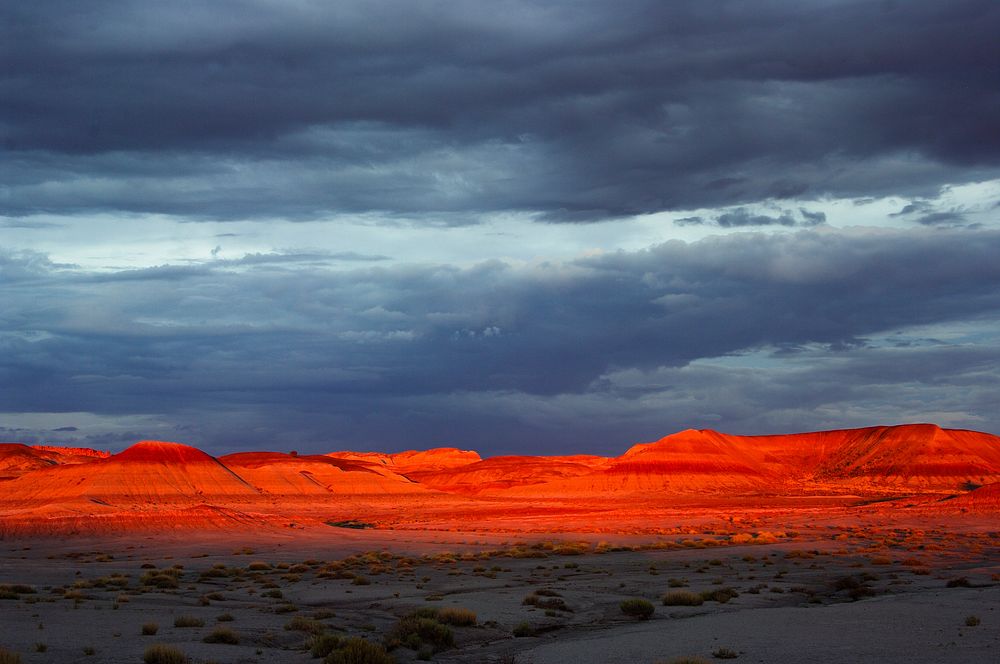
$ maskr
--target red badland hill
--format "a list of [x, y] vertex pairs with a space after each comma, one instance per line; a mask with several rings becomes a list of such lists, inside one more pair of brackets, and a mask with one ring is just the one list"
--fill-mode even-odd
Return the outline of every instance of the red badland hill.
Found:
[[474, 451], [461, 450], [456, 448], [434, 448], [429, 450], [419, 451], [408, 451], [392, 454], [387, 454], [375, 452], [356, 452], [348, 451], [332, 452], [326, 455], [328, 457], [367, 462], [384, 466], [398, 474], [408, 476], [412, 473], [424, 473], [445, 470], [464, 466], [481, 460], [480, 455]]
[[256, 495], [258, 491], [214, 458], [196, 448], [182, 444], [154, 441], [142, 441], [117, 454], [84, 463], [56, 465], [26, 473], [15, 479], [0, 484], [0, 503], [20, 505], [40, 505], [58, 502], [62, 503], [80, 500], [119, 506], [129, 506], [203, 502], [205, 496], [237, 497]]
[[302, 456], [271, 452], [247, 452], [220, 457], [219, 461], [263, 493], [289, 496], [338, 494], [343, 495], [374, 495], [416, 493], [427, 491], [424, 487], [393, 472], [381, 464], [362, 461], [352, 461], [321, 455]]
[[86, 448], [66, 447], [35, 445], [30, 446], [17, 443], [0, 443], [0, 480], [12, 479], [26, 472], [63, 464], [83, 463], [110, 456], [110, 453]]
[[768, 436], [735, 436], [708, 430], [685, 430], [651, 443], [637, 444], [618, 457], [576, 456], [514, 456], [483, 459], [475, 452], [448, 448], [393, 454], [343, 452], [303, 456], [273, 452], [248, 452], [215, 458], [196, 448], [175, 443], [144, 441], [110, 457], [92, 451], [0, 444], [0, 531], [20, 532], [22, 523], [37, 529], [44, 519], [71, 519], [75, 530], [91, 516], [124, 526], [141, 521], [157, 528], [156, 514], [176, 522], [246, 524], [320, 522], [359, 517], [413, 526], [428, 523], [441, 514], [510, 514], [559, 501], [577, 511], [626, 509], [638, 504], [667, 506], [701, 497], [719, 504], [749, 499], [790, 498], [820, 495], [875, 496], [967, 494], [946, 502], [958, 509], [996, 510], [1000, 467], [1000, 438], [989, 434], [921, 424]]

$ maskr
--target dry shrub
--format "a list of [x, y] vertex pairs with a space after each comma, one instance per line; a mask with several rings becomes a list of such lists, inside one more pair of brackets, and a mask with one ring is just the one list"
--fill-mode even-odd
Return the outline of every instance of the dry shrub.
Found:
[[731, 599], [738, 597], [739, 593], [731, 588], [727, 587], [714, 590], [707, 590], [700, 593], [701, 598], [705, 601], [715, 601], [721, 603], [726, 603]]
[[205, 622], [201, 619], [194, 616], [186, 615], [175, 617], [174, 624], [174, 628], [180, 628], [203, 627]]
[[663, 604], [667, 606], [698, 606], [702, 604], [704, 600], [700, 594], [691, 591], [681, 590], [675, 590], [666, 593], [663, 597]]
[[456, 626], [474, 626], [477, 622], [477, 614], [469, 609], [457, 607], [447, 607], [437, 610], [437, 616], [438, 621], [445, 624]]
[[175, 647], [161, 644], [155, 644], [147, 648], [143, 655], [143, 662], [146, 664], [187, 664], [189, 660], [182, 651]]
[[738, 653], [732, 649], [724, 647], [720, 647], [715, 650], [712, 654], [714, 658], [721, 659], [734, 659], [738, 657]]
[[521, 622], [513, 628], [512, 633], [514, 637], [531, 637], [536, 635], [536, 630], [529, 622]]
[[0, 647], [0, 664], [21, 664], [22, 660], [20, 654], [16, 653], [5, 648]]
[[652, 603], [647, 600], [640, 598], [633, 598], [622, 601], [619, 606], [622, 613], [628, 616], [644, 620], [649, 618], [653, 615], [655, 608]]
[[375, 644], [360, 638], [354, 637], [344, 641], [342, 645], [325, 657], [324, 664], [396, 664], [395, 660], [381, 645]]
[[315, 635], [321, 634], [326, 630], [326, 626], [318, 620], [301, 616], [296, 616], [284, 625], [284, 629], [290, 631], [297, 631], [309, 633]]
[[418, 651], [422, 646], [428, 646], [437, 652], [454, 646], [454, 635], [451, 628], [435, 619], [437, 612], [419, 610], [401, 618], [392, 628], [387, 636], [386, 641], [390, 648], [402, 646]]
[[218, 643], [232, 645], [239, 645], [239, 636], [231, 629], [224, 627], [216, 627], [212, 632], [204, 637], [202, 642], [209, 643]]

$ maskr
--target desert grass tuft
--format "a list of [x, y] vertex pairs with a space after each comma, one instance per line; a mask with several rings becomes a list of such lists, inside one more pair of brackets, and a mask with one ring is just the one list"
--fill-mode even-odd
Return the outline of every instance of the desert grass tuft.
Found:
[[313, 658], [324, 658], [338, 648], [342, 642], [342, 638], [336, 635], [328, 633], [321, 633], [312, 637], [306, 642], [306, 646], [309, 650]]
[[147, 648], [143, 655], [143, 662], [146, 664], [187, 664], [189, 660], [182, 651], [175, 647], [161, 644], [155, 644]]
[[383, 646], [365, 640], [357, 637], [346, 640], [335, 650], [328, 654], [323, 660], [323, 664], [396, 664], [395, 658], [390, 655]]
[[326, 630], [326, 626], [320, 621], [302, 616], [296, 616], [283, 626], [286, 631], [298, 631], [316, 635], [322, 634]]
[[416, 651], [425, 646], [432, 648], [434, 652], [439, 652], [454, 646], [454, 635], [450, 627], [440, 622], [435, 618], [437, 611], [432, 612], [419, 610], [399, 619], [391, 629], [386, 638], [386, 643], [390, 650], [401, 645]]
[[454, 626], [474, 626], [477, 622], [477, 614], [469, 609], [458, 607], [446, 607], [437, 610], [437, 620], [442, 623]]
[[174, 627], [179, 628], [204, 627], [204, 621], [200, 618], [188, 615], [182, 615], [174, 619]]
[[536, 635], [536, 630], [529, 622], [521, 622], [513, 628], [512, 633], [514, 637], [531, 637]]
[[203, 642], [208, 643], [215, 643], [233, 645], [238, 645], [240, 640], [238, 635], [231, 629], [224, 627], [216, 627], [214, 630], [203, 638]]
[[647, 600], [640, 598], [633, 598], [622, 601], [619, 606], [622, 613], [628, 616], [644, 620], [649, 618], [653, 615], [655, 608], [652, 603]]
[[141, 630], [141, 634], [145, 636], [149, 636], [156, 635], [158, 631], [159, 627], [157, 623], [150, 622], [142, 625]]
[[700, 606], [704, 601], [701, 595], [692, 591], [680, 590], [668, 591], [663, 597], [662, 603], [667, 606]]
[[21, 664], [22, 660], [20, 654], [9, 650], [5, 648], [0, 647], [0, 664]]
[[701, 598], [705, 601], [713, 601], [721, 603], [726, 603], [731, 599], [738, 597], [739, 593], [733, 589], [727, 587], [714, 590], [701, 591]]

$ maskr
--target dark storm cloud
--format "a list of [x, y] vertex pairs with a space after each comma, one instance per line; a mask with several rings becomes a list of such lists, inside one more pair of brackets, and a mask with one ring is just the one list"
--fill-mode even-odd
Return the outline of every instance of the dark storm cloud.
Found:
[[[372, 266], [335, 269], [310, 262], [230, 264], [218, 261], [99, 275], [56, 267], [37, 254], [0, 254], [0, 269], [19, 276], [3, 282], [4, 311], [0, 315], [0, 382], [19, 386], [0, 395], [0, 412], [88, 412], [112, 416], [154, 414], [176, 424], [176, 436], [211, 446], [253, 445], [274, 434], [301, 447], [372, 442], [395, 447], [474, 441], [490, 449], [512, 449], [530, 432], [543, 432], [577, 412], [618, 414], [609, 423], [634, 418], [648, 427], [656, 410], [636, 405], [648, 394], [674, 391], [680, 403], [696, 392], [706, 370], [691, 363], [785, 346], [800, 347], [783, 361], [822, 366], [849, 356], [886, 358], [886, 364], [848, 388], [831, 379], [813, 399], [854, 399], [873, 383], [919, 381], [935, 374], [943, 364], [897, 363], [863, 339], [922, 324], [995, 322], [1000, 306], [1000, 232], [959, 230], [840, 232], [818, 229], [783, 235], [739, 234], [692, 243], [670, 242], [642, 251], [613, 253], [568, 262], [513, 265], [494, 260], [473, 266]], [[804, 367], [794, 380], [781, 372], [748, 403], [786, 413], [789, 422], [807, 419], [810, 400], [793, 393], [807, 379]], [[720, 381], [713, 412], [691, 412], [691, 420], [763, 424], [727, 400], [727, 389], [736, 395], [763, 376]], [[608, 427], [574, 426], [554, 435], [559, 442], [596, 445]], [[996, 339], [979, 350], [978, 362], [997, 362]], [[675, 385], [656, 383], [658, 371], [684, 379]], [[622, 387], [621, 375], [633, 376], [634, 387]], [[640, 436], [637, 423], [620, 431]]]
[[4, 47], [0, 124], [6, 164], [0, 210], [8, 215], [102, 211], [159, 212], [195, 218], [316, 218], [332, 213], [376, 210], [420, 220], [430, 213], [452, 214], [447, 223], [470, 223], [478, 212], [520, 210], [545, 220], [580, 221], [672, 209], [735, 205], [770, 199], [930, 193], [943, 184], [997, 177], [1000, 160], [1000, 7], [988, 0], [948, 2], [783, 2], [391, 3], [366, 1], [355, 3], [228, 3], [68, 2], [6, 3], [0, 17]]

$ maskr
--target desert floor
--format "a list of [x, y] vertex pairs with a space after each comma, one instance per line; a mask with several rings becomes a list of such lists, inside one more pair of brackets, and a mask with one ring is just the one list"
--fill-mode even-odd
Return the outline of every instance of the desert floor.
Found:
[[[21, 662], [140, 662], [152, 643], [179, 647], [193, 662], [317, 662], [308, 650], [318, 633], [358, 636], [379, 644], [398, 642], [391, 652], [397, 661], [484, 662], [531, 664], [668, 662], [675, 658], [733, 656], [740, 662], [792, 663], [921, 662], [996, 662], [1000, 651], [1000, 550], [994, 521], [928, 519], [924, 522], [800, 523], [795, 530], [754, 532], [753, 543], [733, 544], [732, 533], [691, 527], [665, 536], [561, 533], [557, 536], [337, 528], [291, 533], [159, 535], [124, 537], [0, 540], [0, 646], [21, 654]], [[468, 613], [439, 611], [458, 607], [475, 612], [475, 625], [453, 624], [415, 636], [400, 627], [400, 618], [418, 610], [438, 609], [439, 623], [468, 621]], [[648, 620], [624, 615], [619, 604], [629, 598], [646, 598], [655, 609]], [[698, 605], [664, 605], [663, 596], [681, 590], [697, 596]], [[233, 631], [238, 644], [202, 642], [219, 626]], [[174, 626], [177, 618], [192, 618], [190, 626]], [[153, 635], [141, 634], [146, 624], [157, 626]]]

